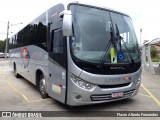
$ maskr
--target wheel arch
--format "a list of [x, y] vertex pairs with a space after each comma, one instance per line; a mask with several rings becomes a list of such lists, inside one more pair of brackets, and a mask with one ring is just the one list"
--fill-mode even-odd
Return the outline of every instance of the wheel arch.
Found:
[[40, 83], [41, 75], [43, 75], [45, 79], [45, 83], [44, 81], [45, 85], [45, 87], [44, 88], [46, 92], [45, 96], [44, 94], [43, 96], [41, 92], [41, 95], [43, 99], [44, 99], [48, 97], [48, 87], [45, 73], [43, 70], [39, 69], [37, 69], [35, 73], [35, 77], [36, 79], [35, 83], [38, 90], [40, 91], [39, 85]]
[[46, 81], [46, 73], [43, 69], [39, 68], [37, 68], [35, 72], [35, 84], [38, 89], [39, 79], [40, 81], [40, 75], [43, 74], [45, 78]]
[[35, 82], [38, 89], [39, 79], [40, 81], [40, 75], [43, 74], [44, 76], [44, 74], [41, 69], [37, 69], [35, 73], [35, 79], [36, 81]]

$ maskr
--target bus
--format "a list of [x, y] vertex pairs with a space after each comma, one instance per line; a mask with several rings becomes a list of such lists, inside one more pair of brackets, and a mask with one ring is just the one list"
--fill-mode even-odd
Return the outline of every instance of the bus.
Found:
[[71, 2], [67, 4], [60, 3], [55, 5], [43, 13], [10, 38], [9, 41], [10, 65], [13, 69], [16, 78], [17, 77], [22, 76], [36, 86], [40, 92], [41, 96], [45, 99], [49, 96], [54, 99], [69, 106], [77, 106], [102, 103], [125, 99], [136, 95], [140, 86], [141, 80], [141, 66], [140, 51], [138, 45], [137, 39], [130, 16], [125, 13], [112, 9], [93, 5], [76, 2]]

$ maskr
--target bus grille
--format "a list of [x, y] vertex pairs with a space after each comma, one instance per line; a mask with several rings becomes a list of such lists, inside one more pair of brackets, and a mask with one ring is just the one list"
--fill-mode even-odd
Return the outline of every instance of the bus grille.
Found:
[[91, 100], [94, 101], [105, 101], [117, 99], [121, 98], [125, 98], [129, 97], [133, 94], [135, 90], [129, 90], [131, 91], [127, 91], [123, 92], [123, 96], [121, 97], [113, 98], [112, 99], [111, 94], [99, 94], [91, 95]]
[[112, 88], [123, 87], [127, 86], [131, 84], [131, 82], [122, 84], [114, 85], [97, 85], [101, 88]]

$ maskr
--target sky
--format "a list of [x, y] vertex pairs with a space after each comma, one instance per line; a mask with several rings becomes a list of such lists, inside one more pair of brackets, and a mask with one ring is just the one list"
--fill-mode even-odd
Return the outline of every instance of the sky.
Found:
[[[160, 38], [160, 1], [158, 0], [107, 0], [77, 0], [80, 1], [85, 2], [97, 5], [111, 8], [122, 11], [126, 13], [131, 16], [135, 30], [139, 43], [140, 41], [140, 29], [142, 29], [141, 40], [141, 44], [145, 40], [151, 40], [156, 38]], [[10, 26], [9, 31], [9, 36], [10, 36], [15, 33], [38, 16], [43, 12], [58, 2], [76, 1], [74, 0], [0, 0], [0, 40], [2, 40], [6, 39], [7, 25], [7, 21], [9, 21], [10, 25], [14, 25], [15, 26]], [[19, 24], [19, 23], [23, 23], [24, 24]]]

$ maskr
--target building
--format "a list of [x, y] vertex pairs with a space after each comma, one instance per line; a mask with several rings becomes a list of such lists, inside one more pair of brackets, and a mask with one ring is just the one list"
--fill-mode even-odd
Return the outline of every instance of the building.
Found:
[[[152, 63], [150, 51], [151, 49], [151, 47], [156, 47], [157, 51], [158, 49], [157, 55], [160, 55], [160, 38], [155, 38], [157, 39], [154, 39], [150, 41], [144, 43], [142, 47], [142, 59], [143, 67], [144, 69], [149, 71], [151, 74], [155, 74], [155, 71]], [[147, 56], [148, 62], [149, 65], [147, 65], [146, 58]], [[160, 62], [159, 63], [160, 65]]]

